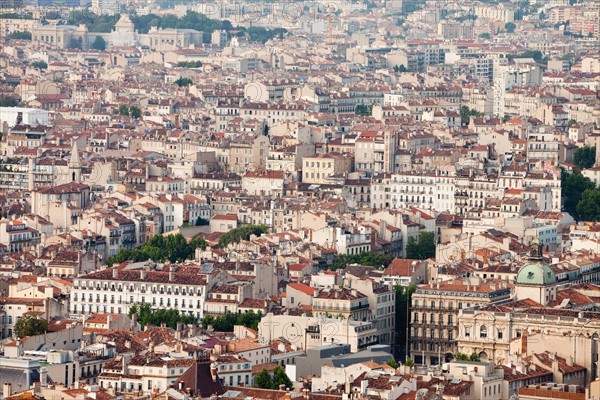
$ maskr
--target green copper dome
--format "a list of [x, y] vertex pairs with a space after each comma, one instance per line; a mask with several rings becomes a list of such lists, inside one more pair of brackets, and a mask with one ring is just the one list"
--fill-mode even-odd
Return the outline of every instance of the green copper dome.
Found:
[[516, 279], [516, 284], [531, 285], [548, 285], [556, 282], [556, 276], [552, 269], [543, 261], [542, 254], [542, 245], [535, 239], [531, 244], [531, 249], [530, 262], [523, 267], [518, 273]]

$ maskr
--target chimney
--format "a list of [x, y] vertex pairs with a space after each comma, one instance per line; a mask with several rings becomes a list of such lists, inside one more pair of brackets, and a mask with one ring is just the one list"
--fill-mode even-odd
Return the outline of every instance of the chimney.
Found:
[[118, 276], [118, 269], [115, 267], [114, 266], [112, 273], [113, 280], [114, 278], [115, 280]]
[[286, 386], [284, 384], [280, 384], [279, 386], [279, 390], [281, 391], [285, 391], [286, 390]]
[[360, 384], [361, 389], [360, 390], [361, 395], [364, 396], [366, 395], [368, 384], [368, 380], [362, 380]]
[[173, 266], [171, 266], [169, 272], [169, 280], [171, 283], [174, 279], [175, 275], [175, 270]]
[[47, 368], [40, 368], [40, 382], [42, 387], [46, 387], [47, 385]]
[[6, 398], [11, 396], [12, 394], [12, 386], [10, 382], [6, 382], [8, 383], [4, 383], [3, 388], [3, 397]]
[[305, 400], [309, 400], [310, 396], [310, 390], [307, 388], [303, 388], [302, 391], [303, 396]]
[[566, 361], [567, 365], [572, 367], [574, 363], [573, 357], [574, 356], [570, 355], [568, 356]]
[[291, 393], [289, 389], [290, 388], [287, 388], [284, 396], [284, 400], [291, 400]]
[[211, 363], [210, 367], [210, 371], [213, 383], [217, 381], [217, 367], [215, 363]]
[[34, 394], [39, 395], [41, 394], [41, 385], [40, 381], [35, 381], [33, 386], [33, 390]]
[[147, 276], [147, 272], [145, 268], [144, 268], [140, 270], [140, 277], [142, 281], [145, 281]]

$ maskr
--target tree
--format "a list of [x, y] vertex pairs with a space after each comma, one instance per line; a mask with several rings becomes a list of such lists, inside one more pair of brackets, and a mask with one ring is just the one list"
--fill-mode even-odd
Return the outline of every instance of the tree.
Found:
[[393, 68], [394, 72], [400, 73], [403, 72], [407, 72], [407, 68], [402, 64], [400, 65], [395, 65]]
[[370, 105], [366, 105], [360, 104], [362, 105], [357, 105], [355, 109], [355, 114], [365, 116], [371, 116], [372, 114], [372, 106]]
[[595, 164], [596, 160], [596, 147], [583, 146], [585, 147], [578, 148], [574, 154], [574, 164], [578, 166], [579, 168], [584, 169], [591, 168]]
[[423, 260], [435, 256], [435, 238], [433, 232], [421, 232], [417, 241], [414, 237], [409, 237], [406, 250], [406, 257], [410, 259], [418, 259]]
[[577, 208], [578, 203], [581, 201], [583, 193], [587, 190], [595, 190], [595, 184], [589, 179], [578, 172], [570, 173], [566, 172], [563, 168], [561, 172], [561, 182], [562, 196], [564, 199], [564, 206], [565, 210], [574, 217], [578, 219], [579, 215]]
[[0, 107], [16, 107], [19, 103], [18, 99], [17, 99], [13, 97], [7, 97], [3, 96], [1, 97], [0, 98]]
[[118, 113], [120, 115], [125, 116], [129, 116], [129, 109], [126, 105], [122, 104], [119, 106]]
[[515, 24], [512, 22], [508, 22], [505, 24], [505, 28], [508, 33], [512, 33], [514, 32], [516, 28], [516, 24]]
[[135, 314], [137, 314], [138, 321], [143, 327], [151, 325], [154, 326], [159, 326], [163, 323], [168, 327], [176, 329], [178, 324], [182, 323], [186, 325], [196, 323], [197, 319], [192, 315], [181, 313], [175, 309], [164, 309], [152, 310], [150, 305], [146, 303], [143, 303], [139, 305], [133, 305], [127, 314], [131, 317]]
[[18, 319], [14, 326], [14, 331], [18, 338], [22, 338], [35, 335], [42, 334], [46, 332], [48, 327], [48, 323], [46, 320], [30, 314], [26, 314], [18, 318]]
[[395, 292], [396, 296], [395, 301], [395, 310], [396, 314], [395, 325], [396, 343], [397, 349], [395, 353], [396, 357], [401, 360], [407, 358], [408, 354], [407, 343], [407, 339], [410, 335], [411, 329], [411, 321], [410, 316], [412, 300], [412, 296], [416, 289], [416, 285], [411, 285], [409, 286], [395, 286]]
[[278, 366], [274, 369], [273, 374], [273, 384], [272, 389], [278, 389], [282, 385], [289, 389], [293, 389], [293, 384], [285, 372], [285, 370], [280, 366]]
[[480, 38], [485, 39], [490, 39], [490, 34], [488, 33], [483, 33], [479, 35]]
[[577, 213], [582, 220], [589, 221], [600, 221], [600, 188], [594, 190], [588, 189], [583, 192], [581, 199], [577, 204], [576, 209]]
[[414, 360], [413, 362], [412, 358], [408, 357], [406, 360], [405, 365], [410, 368], [413, 368], [415, 365]]
[[142, 114], [140, 108], [139, 108], [136, 106], [131, 106], [129, 109], [129, 114], [132, 118], [137, 119], [141, 118]]
[[107, 264], [111, 266], [116, 263], [119, 264], [125, 261], [130, 260], [136, 262], [146, 261], [150, 259], [155, 261], [162, 262], [167, 260], [173, 263], [182, 261], [193, 258], [196, 248], [206, 248], [206, 243], [202, 238], [195, 237], [188, 244], [182, 234], [178, 234], [165, 236], [157, 235], [153, 237], [141, 246], [131, 250], [121, 249], [117, 255], [111, 257], [107, 260]]
[[464, 125], [468, 124], [471, 116], [475, 117], [479, 117], [483, 116], [483, 113], [479, 112], [478, 111], [474, 109], [470, 109], [466, 106], [462, 106], [460, 110], [461, 122]]
[[388, 359], [387, 365], [388, 365], [393, 368], [396, 369], [399, 367], [398, 361], [397, 363], [394, 359], [390, 359], [389, 361]]
[[100, 36], [96, 36], [96, 37], [93, 43], [92, 44], [92, 48], [96, 50], [104, 51], [106, 48], [106, 41]]
[[21, 31], [23, 32], [16, 31], [7, 35], [7, 38], [11, 39], [22, 40], [32, 40], [32, 34], [29, 32]]
[[187, 68], [198, 68], [202, 67], [202, 62], [200, 61], [181, 61], [183, 62], [178, 62], [177, 65], [178, 67]]
[[254, 387], [264, 389], [272, 389], [273, 385], [273, 380], [271, 376], [266, 368], [264, 368], [258, 373], [257, 373], [254, 379]]
[[331, 269], [334, 270], [341, 269], [345, 268], [347, 264], [358, 264], [366, 266], [372, 266], [380, 268], [385, 268], [392, 262], [393, 258], [391, 255], [375, 253], [376, 252], [363, 252], [359, 254], [349, 255], [343, 254], [338, 256], [333, 262]]
[[263, 315], [261, 312], [256, 313], [253, 311], [236, 314], [229, 312], [215, 317], [210, 315], [203, 317], [200, 322], [203, 328], [207, 329], [210, 324], [214, 330], [220, 332], [232, 332], [235, 325], [241, 325], [256, 330], [258, 329], [258, 325]]
[[478, 354], [474, 352], [469, 356], [469, 361], [480, 362], [480, 359]]
[[205, 226], [210, 224], [210, 221], [206, 219], [204, 219], [200, 217], [198, 217], [195, 223], [195, 226]]
[[48, 68], [48, 64], [46, 62], [42, 61], [36, 61], [31, 63], [31, 67], [42, 70]]
[[237, 243], [243, 240], [248, 240], [252, 234], [259, 236], [263, 234], [267, 233], [267, 229], [266, 225], [258, 225], [251, 224], [238, 228], [233, 229], [228, 232], [224, 234], [220, 237], [218, 245], [222, 248], [226, 247], [229, 243]]
[[569, 128], [578, 123], [577, 122], [575, 119], [570, 119], [568, 122], [568, 126]]
[[189, 78], [185, 78], [181, 77], [174, 82], [175, 83], [180, 87], [184, 87], [189, 86], [193, 84], [193, 81]]
[[467, 361], [469, 360], [469, 356], [467, 354], [458, 352], [455, 356], [456, 361], [457, 360], [463, 361]]

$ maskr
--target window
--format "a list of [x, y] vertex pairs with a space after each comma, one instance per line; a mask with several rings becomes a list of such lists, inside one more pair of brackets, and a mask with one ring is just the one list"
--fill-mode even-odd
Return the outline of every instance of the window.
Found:
[[480, 328], [480, 337], [483, 338], [487, 338], [487, 327], [484, 325], [483, 324]]
[[503, 337], [503, 332], [502, 330], [498, 330], [497, 333], [497, 335], [498, 339], [502, 339]]
[[465, 327], [465, 337], [470, 337], [470, 327], [466, 326], [468, 327]]

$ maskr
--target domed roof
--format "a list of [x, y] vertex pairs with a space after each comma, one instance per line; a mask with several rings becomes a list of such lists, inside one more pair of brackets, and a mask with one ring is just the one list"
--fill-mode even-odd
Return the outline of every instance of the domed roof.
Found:
[[556, 276], [553, 270], [543, 261], [542, 254], [542, 245], [535, 239], [531, 244], [531, 249], [530, 262], [523, 267], [518, 273], [516, 279], [516, 284], [529, 285], [542, 285], [542, 286], [554, 284], [556, 281]]

